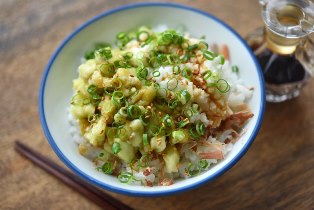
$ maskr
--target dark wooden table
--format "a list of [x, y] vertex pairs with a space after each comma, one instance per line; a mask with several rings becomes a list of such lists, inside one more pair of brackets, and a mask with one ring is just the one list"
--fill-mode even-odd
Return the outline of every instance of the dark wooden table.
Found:
[[[0, 209], [98, 209], [98, 207], [48, 174], [25, 159], [13, 150], [14, 140], [19, 139], [61, 164], [47, 142], [41, 129], [37, 107], [38, 90], [41, 77], [46, 64], [53, 51], [66, 36], [75, 28], [93, 16], [109, 9], [132, 2], [128, 0], [102, 1], [97, 0], [87, 1], [62, 0], [48, 1], [26, 0], [7, 1], [3, 0], [0, 3], [0, 86], [1, 90], [0, 103]], [[267, 104], [266, 112], [262, 128], [256, 140], [246, 155], [228, 172], [213, 182], [192, 191], [173, 196], [157, 198], [143, 198], [129, 197], [111, 193], [115, 197], [136, 209], [148, 210], [161, 209], [187, 210], [201, 209], [314, 209], [314, 100], [313, 95], [314, 83], [312, 79], [303, 90], [300, 98], [281, 104]], [[225, 0], [214, 1], [194, 0], [178, 0], [177, 2], [200, 8], [217, 16], [232, 26], [243, 36], [261, 24], [258, 1], [248, 0], [239, 0], [235, 1]]]

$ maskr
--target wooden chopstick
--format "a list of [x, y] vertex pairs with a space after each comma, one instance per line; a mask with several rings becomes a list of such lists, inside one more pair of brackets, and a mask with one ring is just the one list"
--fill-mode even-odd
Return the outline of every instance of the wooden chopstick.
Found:
[[114, 198], [93, 186], [87, 183], [73, 174], [69, 172], [48, 158], [35, 151], [24, 144], [17, 140], [15, 143], [15, 149], [21, 154], [29, 159], [34, 163], [40, 167], [56, 177], [67, 185], [83, 195], [99, 206], [104, 209], [111, 210], [121, 209], [122, 210], [133, 210], [132, 208], [126, 205], [120, 201]]

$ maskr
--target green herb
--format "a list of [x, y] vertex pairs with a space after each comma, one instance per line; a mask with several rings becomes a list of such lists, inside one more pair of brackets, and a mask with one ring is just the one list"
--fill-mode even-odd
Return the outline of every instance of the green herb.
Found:
[[210, 61], [214, 60], [215, 56], [216, 57], [218, 56], [214, 53], [210, 51], [206, 50], [204, 51], [203, 52], [203, 56], [208, 60], [212, 60]]
[[107, 162], [105, 163], [100, 167], [97, 168], [97, 170], [101, 170], [103, 173], [108, 174], [112, 174], [113, 172], [113, 164], [111, 162]]
[[134, 180], [137, 181], [141, 181], [136, 179], [135, 179], [133, 174], [129, 172], [123, 172], [118, 176], [118, 180], [122, 183], [128, 183]]
[[112, 93], [112, 97], [111, 99], [114, 104], [118, 106], [122, 106], [123, 103], [125, 99], [125, 96], [123, 92], [119, 91], [115, 91]]
[[105, 60], [112, 58], [111, 48], [109, 47], [104, 47], [106, 48], [102, 48], [95, 51], [95, 57], [98, 56]]
[[224, 65], [225, 61], [225, 59], [223, 55], [221, 55], [217, 56], [221, 59], [220, 60], [219, 64]]
[[239, 67], [237, 65], [233, 65], [235, 66], [232, 66], [232, 72], [237, 73], [239, 73]]
[[223, 79], [219, 79], [216, 83], [216, 88], [219, 92], [223, 93], [227, 93], [230, 89], [230, 86], [227, 81]]
[[139, 106], [135, 105], [130, 105], [127, 109], [127, 114], [129, 118], [134, 119], [138, 119], [142, 114], [142, 112]]
[[112, 146], [112, 150], [113, 154], [117, 154], [121, 151], [121, 147], [119, 143], [118, 142], [114, 142]]
[[186, 126], [188, 123], [189, 125], [189, 118], [188, 120], [187, 118], [183, 120], [178, 122], [178, 128], [182, 128]]
[[102, 98], [100, 96], [97, 92], [97, 87], [94, 85], [90, 85], [87, 90], [87, 92], [91, 95], [92, 99], [93, 99], [97, 100]]
[[144, 135], [143, 133], [143, 144], [144, 146], [149, 145], [148, 136], [149, 135], [145, 133]]
[[208, 70], [206, 71], [201, 75], [203, 76], [205, 80], [208, 80], [212, 75], [212, 71]]
[[196, 127], [195, 127], [198, 134], [200, 136], [204, 135], [205, 131], [205, 125], [202, 123], [196, 123]]
[[115, 68], [113, 64], [109, 63], [104, 63], [100, 65], [99, 68], [98, 68], [102, 75], [106, 77], [112, 77], [115, 73]]
[[176, 75], [180, 74], [181, 70], [179, 66], [178, 65], [174, 65], [172, 69], [174, 75]]
[[102, 49], [100, 48], [110, 47], [110, 44], [106, 43], [96, 43], [94, 46], [93, 50], [88, 50], [90, 51], [85, 52], [84, 58], [87, 60], [94, 59], [95, 57], [95, 53], [94, 55], [95, 50]]
[[150, 37], [148, 32], [145, 31], [141, 31], [137, 33], [137, 40], [143, 42], [147, 41], [149, 38]]
[[154, 70], [156, 71], [153, 71], [153, 77], [159, 77], [160, 76], [160, 72], [158, 70]]
[[186, 90], [181, 90], [179, 93], [180, 100], [182, 104], [184, 104], [188, 103], [191, 98], [191, 97], [190, 93]]
[[208, 48], [208, 44], [204, 41], [200, 41], [198, 45], [198, 48], [201, 50], [207, 50]]
[[169, 80], [168, 79], [167, 85], [167, 89], [171, 91], [177, 88], [178, 84], [178, 80], [174, 77], [172, 78]]

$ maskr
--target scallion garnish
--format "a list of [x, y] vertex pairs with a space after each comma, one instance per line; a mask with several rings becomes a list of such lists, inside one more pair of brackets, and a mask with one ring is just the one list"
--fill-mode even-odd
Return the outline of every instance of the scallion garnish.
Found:
[[190, 79], [191, 79], [192, 75], [192, 70], [186, 67], [182, 70], [182, 74], [185, 78]]
[[232, 72], [237, 73], [239, 73], [239, 67], [237, 65], [233, 65], [232, 68]]
[[159, 127], [155, 125], [151, 125], [149, 128], [148, 133], [153, 136], [157, 136], [160, 132], [160, 128]]
[[212, 60], [210, 61], [214, 60], [214, 59], [217, 55], [214, 53], [210, 51], [206, 50], [204, 51], [203, 52], [203, 56], [208, 60]]
[[145, 31], [141, 31], [137, 33], [137, 40], [141, 42], [143, 42], [147, 41], [149, 37], [149, 33]]
[[191, 97], [190, 93], [186, 90], [181, 90], [179, 93], [179, 98], [180, 102], [184, 105], [184, 104], [188, 103], [191, 98]]
[[208, 70], [206, 71], [201, 75], [203, 76], [205, 80], [208, 80], [212, 75], [212, 71]]
[[190, 51], [192, 51], [199, 48], [199, 45], [197, 44], [192, 45], [188, 46], [187, 50]]
[[119, 143], [118, 142], [114, 142], [111, 149], [113, 154], [117, 154], [121, 151], [121, 147]]
[[154, 70], [156, 71], [153, 71], [152, 75], [153, 73], [153, 77], [159, 77], [160, 76], [160, 72], [158, 70]]
[[113, 64], [109, 63], [105, 63], [101, 64], [98, 68], [102, 75], [106, 77], [112, 77], [115, 73], [115, 69]]
[[178, 122], [178, 128], [182, 128], [185, 127], [188, 123], [189, 125], [189, 120], [190, 119], [186, 118], [183, 120]]
[[167, 85], [167, 89], [171, 91], [177, 88], [178, 84], [178, 79], [177, 79], [175, 77], [171, 78], [169, 81], [168, 79]]
[[201, 50], [207, 50], [208, 48], [208, 44], [204, 41], [200, 41], [198, 45], [198, 48]]
[[217, 56], [221, 59], [220, 60], [219, 64], [224, 65], [225, 61], [225, 59], [223, 55], [221, 55]]
[[105, 163], [100, 167], [97, 168], [97, 169], [102, 171], [103, 173], [108, 174], [112, 174], [113, 172], [113, 164], [111, 162], [107, 162]]
[[174, 65], [172, 69], [174, 75], [176, 75], [180, 74], [181, 70], [179, 66], [178, 65]]
[[216, 86], [215, 86], [218, 91], [222, 93], [226, 93], [230, 90], [230, 86], [227, 81], [223, 79], [219, 79], [216, 83]]
[[91, 95], [92, 99], [93, 99], [97, 100], [101, 98], [99, 94], [97, 92], [97, 87], [94, 85], [90, 85], [87, 90], [87, 92]]
[[200, 136], [204, 135], [205, 131], [205, 125], [202, 123], [198, 123], [200, 122], [196, 123], [196, 126], [195, 127], [197, 132]]
[[128, 172], [123, 172], [118, 176], [118, 180], [122, 183], [128, 183], [132, 181], [134, 177], [132, 173]]
[[138, 79], [142, 80], [146, 80], [147, 76], [148, 76], [148, 72], [146, 68], [141, 68], [137, 70], [137, 75]]
[[132, 58], [133, 57], [133, 53], [131, 52], [126, 52], [123, 56], [123, 58], [128, 60]]
[[123, 103], [125, 99], [125, 96], [123, 92], [119, 91], [115, 91], [112, 93], [112, 97], [111, 99], [113, 103], [117, 106], [122, 106]]
[[140, 168], [144, 168], [148, 166], [149, 165], [150, 157], [149, 155], [146, 154], [142, 155], [142, 156], [139, 161], [139, 166]]
[[138, 119], [142, 114], [142, 112], [140, 108], [138, 107], [140, 106], [134, 105], [130, 105], [127, 109], [127, 114], [130, 119]]
[[101, 58], [106, 60], [112, 58], [111, 48], [109, 47], [104, 47], [106, 48], [102, 48], [95, 51], [95, 57], [99, 56]]
[[143, 133], [143, 144], [144, 146], [149, 145], [148, 136], [149, 135], [145, 133], [144, 135]]

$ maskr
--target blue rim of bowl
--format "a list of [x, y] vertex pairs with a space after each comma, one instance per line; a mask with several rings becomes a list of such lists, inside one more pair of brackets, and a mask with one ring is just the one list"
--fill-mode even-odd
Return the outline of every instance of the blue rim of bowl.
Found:
[[[97, 185], [97, 186], [110, 191], [131, 196], [162, 196], [169, 195], [194, 189], [205, 183], [213, 180], [223, 174], [238, 162], [241, 157], [245, 154], [255, 138], [261, 126], [265, 109], [265, 88], [263, 76], [259, 64], [250, 48], [240, 35], [236, 32], [228, 25], [221, 20], [208, 13], [192, 7], [174, 3], [162, 3], [153, 2], [149, 3], [136, 3], [118, 7], [97, 15], [80, 26], [76, 29], [66, 38], [63, 41], [53, 54], [48, 63], [44, 72], [40, 86], [39, 95], [39, 109], [40, 119], [44, 133], [50, 145], [57, 155], [63, 162], [68, 167], [78, 175], [90, 183]], [[220, 170], [204, 179], [180, 188], [173, 189], [169, 188], [162, 191], [153, 191], [139, 192], [135, 190], [128, 190], [121, 188], [112, 186], [95, 179], [82, 171], [69, 160], [66, 157], [60, 150], [56, 144], [50, 132], [46, 121], [44, 109], [44, 93], [46, 81], [49, 74], [50, 69], [59, 53], [68, 42], [77, 34], [82, 30], [94, 22], [109, 15], [122, 11], [142, 7], [155, 7], [153, 6], [162, 7], [171, 7], [194, 12], [204, 16], [217, 22], [223, 26], [238, 38], [238, 39], [246, 48], [255, 64], [256, 70], [257, 68], [260, 82], [261, 96], [261, 102], [257, 122], [252, 133], [247, 142], [236, 156], [224, 167]]]

